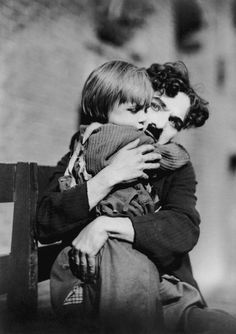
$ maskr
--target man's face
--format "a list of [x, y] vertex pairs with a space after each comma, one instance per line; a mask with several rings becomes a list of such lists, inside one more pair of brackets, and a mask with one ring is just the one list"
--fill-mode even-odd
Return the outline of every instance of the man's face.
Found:
[[147, 125], [152, 124], [156, 129], [156, 136], [154, 131], [153, 133], [157, 140], [159, 136], [158, 142], [161, 144], [164, 144], [170, 141], [182, 128], [184, 120], [190, 107], [190, 99], [184, 92], [180, 92], [174, 97], [169, 97], [165, 95], [159, 95], [158, 92], [155, 92], [150, 106], [147, 111]]

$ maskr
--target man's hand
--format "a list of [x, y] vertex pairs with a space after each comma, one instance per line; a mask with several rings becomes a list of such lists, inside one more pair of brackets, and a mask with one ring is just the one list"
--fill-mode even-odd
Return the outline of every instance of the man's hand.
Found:
[[109, 171], [107, 177], [112, 185], [115, 185], [122, 182], [131, 182], [139, 178], [148, 179], [148, 174], [144, 171], [156, 169], [160, 167], [160, 163], [161, 155], [155, 152], [155, 147], [150, 144], [144, 144], [138, 147], [139, 139], [137, 139], [122, 147], [112, 158], [110, 164], [104, 170]]
[[110, 163], [97, 174], [89, 180], [87, 182], [87, 192], [90, 211], [92, 209], [111, 192], [114, 186], [120, 183], [134, 181], [140, 178], [148, 179], [147, 170], [155, 170], [160, 167], [161, 154], [155, 152], [155, 147], [150, 144], [145, 144], [138, 146], [140, 139], [136, 139], [119, 150], [111, 159]]
[[70, 263], [73, 274], [79, 278], [83, 281], [87, 281], [91, 280], [95, 277], [96, 271], [96, 263], [95, 258], [97, 254], [101, 249], [107, 240], [108, 238], [108, 234], [105, 229], [103, 224], [101, 223], [103, 218], [100, 216], [84, 228], [79, 234], [72, 242], [73, 247], [74, 247], [70, 254]]

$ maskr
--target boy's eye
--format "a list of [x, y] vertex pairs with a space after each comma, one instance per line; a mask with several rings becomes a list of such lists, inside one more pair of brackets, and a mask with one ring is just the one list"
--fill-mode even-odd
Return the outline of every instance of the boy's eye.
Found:
[[134, 114], [138, 112], [138, 111], [137, 107], [131, 107], [127, 109], [128, 111]]
[[144, 109], [144, 106], [142, 105], [136, 105], [132, 106], [126, 109], [129, 111], [134, 114], [139, 112], [140, 110]]

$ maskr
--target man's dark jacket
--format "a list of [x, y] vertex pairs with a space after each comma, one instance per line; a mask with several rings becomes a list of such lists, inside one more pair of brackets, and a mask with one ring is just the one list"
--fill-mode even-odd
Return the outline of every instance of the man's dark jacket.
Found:
[[[180, 279], [196, 287], [197, 285], [192, 274], [192, 270], [188, 254], [198, 241], [200, 218], [196, 208], [196, 198], [195, 194], [196, 188], [196, 183], [195, 174], [191, 162], [153, 182], [153, 185], [160, 199], [162, 209], [157, 212], [142, 216], [132, 217], [132, 221], [135, 232], [135, 237], [133, 247], [151, 258], [157, 266], [160, 274], [169, 273], [176, 275]], [[76, 186], [61, 193], [58, 186], [58, 178], [62, 177], [70, 159], [71, 152], [69, 152], [58, 163], [56, 172], [52, 176], [51, 182], [48, 189], [42, 197], [39, 203], [37, 216], [38, 224], [37, 223], [39, 241], [42, 243], [49, 243], [62, 240], [66, 246], [71, 242], [84, 227], [95, 218], [95, 210], [89, 211], [89, 207], [87, 193], [87, 183]], [[73, 140], [77, 135], [72, 138], [72, 142], [71, 149], [73, 146]]]

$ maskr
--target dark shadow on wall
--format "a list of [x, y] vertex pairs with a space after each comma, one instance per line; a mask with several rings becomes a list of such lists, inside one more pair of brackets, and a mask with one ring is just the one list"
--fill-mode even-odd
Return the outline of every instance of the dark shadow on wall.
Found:
[[138, 0], [140, 1], [132, 0], [101, 0], [96, 2], [101, 4], [98, 6], [95, 19], [98, 38], [104, 42], [116, 46], [123, 46], [126, 42], [130, 40], [137, 29], [142, 28], [146, 21], [148, 15], [150, 15], [154, 10], [153, 1], [149, 0]]
[[174, 0], [173, 3], [173, 8], [176, 27], [175, 28], [175, 33], [176, 45], [180, 52], [191, 53], [199, 51], [201, 48], [200, 42], [193, 39], [193, 35], [197, 32], [204, 27], [205, 23], [203, 22], [203, 18], [202, 11], [198, 4], [196, 0]]

